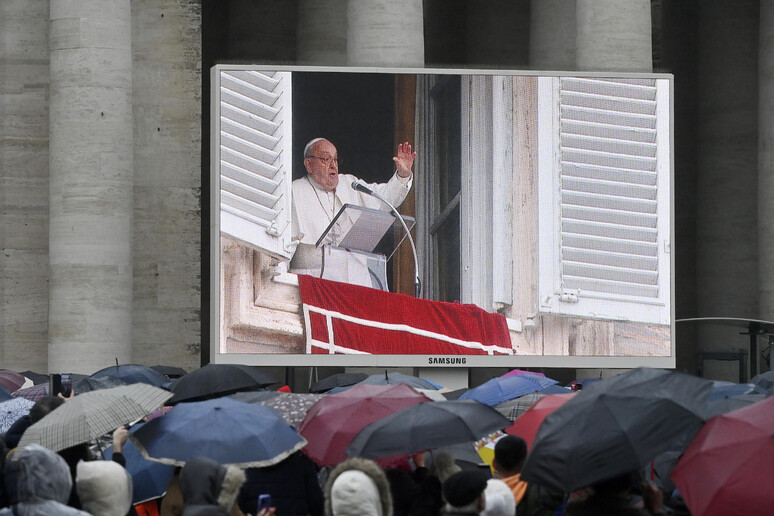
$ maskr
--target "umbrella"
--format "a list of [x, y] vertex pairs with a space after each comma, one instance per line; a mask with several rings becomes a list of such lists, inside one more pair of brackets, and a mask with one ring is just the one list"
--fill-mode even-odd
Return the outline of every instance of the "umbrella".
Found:
[[727, 397], [733, 397], [742, 395], [757, 394], [763, 395], [765, 397], [768, 393], [767, 389], [753, 383], [738, 383], [723, 381], [713, 381], [713, 390], [710, 398], [710, 402], [718, 400]]
[[139, 383], [88, 392], [78, 395], [47, 415], [27, 429], [19, 442], [19, 447], [32, 443], [39, 444], [53, 451], [57, 451], [90, 441], [130, 422], [138, 420], [162, 405], [172, 395], [168, 391], [145, 384]]
[[[137, 504], [163, 496], [174, 471], [174, 466], [144, 459], [139, 450], [131, 440], [127, 440], [122, 450], [126, 463], [125, 468], [132, 478], [133, 490], [132, 504]], [[112, 445], [104, 450], [104, 455], [107, 460], [112, 460], [113, 448]], [[146, 423], [139, 423], [131, 428], [129, 432], [132, 434], [142, 427]]]
[[186, 370], [180, 367], [175, 366], [159, 365], [149, 366], [156, 371], [163, 375], [169, 379], [179, 378], [187, 374]]
[[[325, 395], [319, 394], [288, 393], [269, 391], [259, 391], [257, 392], [247, 392], [237, 393], [230, 396], [233, 399], [244, 402], [259, 404], [273, 409], [283, 417], [289, 426], [297, 428], [306, 416], [309, 409]], [[274, 394], [271, 396], [265, 396], [268, 394]]]
[[76, 395], [96, 390], [114, 387], [127, 384], [126, 380], [112, 376], [105, 376], [101, 377], [95, 378], [90, 377], [84, 378], [73, 383], [73, 390]]
[[520, 416], [527, 412], [528, 409], [546, 395], [539, 391], [535, 391], [497, 405], [494, 408], [511, 421], [515, 421]]
[[12, 399], [0, 402], [0, 434], [5, 434], [8, 430], [17, 420], [26, 415], [29, 414], [30, 409], [35, 403], [23, 398], [12, 398]]
[[[43, 383], [19, 390], [14, 393], [13, 396], [27, 399], [31, 401], [37, 401], [43, 397], [48, 395], [48, 383]], [[0, 392], [0, 394], [0, 400], [5, 399]]]
[[92, 378], [100, 378], [110, 376], [122, 379], [128, 384], [144, 383], [158, 387], [170, 381], [162, 374], [149, 367], [135, 364], [124, 364], [107, 367], [96, 372], [91, 375]]
[[369, 377], [364, 373], [339, 373], [327, 377], [322, 380], [316, 382], [309, 387], [309, 391], [313, 393], [319, 393], [328, 391], [336, 387], [342, 387], [357, 384]]
[[490, 380], [481, 385], [470, 390], [460, 396], [459, 400], [470, 399], [475, 400], [490, 406], [498, 405], [504, 402], [532, 392], [539, 391], [548, 386], [558, 383], [557, 381], [543, 376], [535, 375], [528, 373], [506, 377], [497, 377]]
[[519, 436], [527, 443], [528, 449], [532, 447], [532, 444], [540, 426], [545, 418], [551, 413], [563, 405], [573, 397], [576, 393], [571, 392], [564, 394], [556, 394], [546, 395], [538, 400], [523, 414], [515, 420], [514, 424], [505, 429], [506, 433]]
[[527, 370], [514, 369], [500, 376], [502, 377], [506, 377], [515, 376], [523, 374], [531, 374], [545, 377], [545, 373], [526, 371]]
[[299, 428], [299, 433], [310, 442], [303, 451], [317, 464], [323, 466], [334, 465], [346, 459], [345, 449], [360, 430], [369, 424], [409, 406], [430, 400], [405, 384], [383, 386], [360, 383], [345, 392], [327, 395], [311, 408]]
[[254, 390], [260, 387], [275, 384], [277, 380], [253, 367], [234, 364], [208, 364], [178, 379], [172, 388], [174, 395], [169, 404], [173, 404], [183, 401], [190, 401], [201, 400], [247, 390]]
[[719, 400], [710, 401], [708, 409], [708, 417], [724, 414], [750, 405], [765, 400], [767, 396], [757, 393], [746, 394], [718, 399]]
[[49, 380], [49, 375], [45, 374], [37, 373], [29, 370], [25, 370], [27, 371], [20, 372], [20, 374], [33, 381], [34, 385], [37, 385], [43, 383], [47, 383]]
[[759, 403], [722, 415], [711, 418], [695, 437], [672, 472], [672, 478], [693, 516], [730, 516], [754, 514], [771, 514], [774, 501], [774, 446], [774, 398], [768, 398]]
[[362, 383], [373, 385], [381, 385], [406, 384], [412, 387], [422, 389], [437, 390], [437, 386], [427, 380], [414, 376], [407, 375], [397, 372], [393, 372], [387, 373], [386, 370], [384, 374], [377, 374], [368, 376]]
[[774, 371], [769, 371], [762, 373], [755, 376], [749, 382], [758, 385], [769, 391], [771, 391], [774, 387]]
[[568, 492], [641, 467], [680, 438], [696, 433], [704, 421], [707, 403], [712, 387], [711, 382], [685, 374], [647, 368], [639, 368], [609, 379], [588, 385], [568, 402], [546, 417], [541, 426], [522, 470], [522, 477], [525, 481], [538, 483], [564, 492]]
[[442, 393], [444, 397], [448, 400], [457, 400], [466, 392], [471, 389], [466, 387], [450, 391], [444, 392]]
[[380, 457], [429, 450], [463, 442], [471, 442], [508, 426], [510, 421], [492, 408], [473, 400], [455, 400], [457, 401], [425, 402], [411, 406], [373, 423], [362, 429], [346, 449], [347, 456]]
[[164, 416], [148, 422], [130, 436], [146, 459], [169, 464], [182, 466], [191, 458], [201, 456], [210, 458], [221, 464], [231, 464], [243, 467], [264, 467], [278, 463], [306, 445], [306, 441], [287, 425], [275, 411], [267, 407], [241, 402], [226, 397], [203, 401], [178, 404]]
[[15, 392], [21, 388], [27, 380], [24, 376], [18, 373], [8, 370], [0, 369], [0, 386], [4, 387], [9, 393]]
[[12, 399], [14, 396], [11, 395], [4, 387], [0, 386], [0, 401], [6, 401]]

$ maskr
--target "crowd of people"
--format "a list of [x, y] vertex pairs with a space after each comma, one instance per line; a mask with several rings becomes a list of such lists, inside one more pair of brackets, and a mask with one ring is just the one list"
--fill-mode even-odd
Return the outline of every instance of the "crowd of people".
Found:
[[331, 468], [320, 468], [302, 452], [296, 452], [273, 466], [242, 469], [233, 465], [223, 465], [204, 457], [197, 457], [176, 468], [163, 496], [137, 505], [132, 504], [132, 479], [125, 469], [126, 461], [122, 452], [128, 436], [126, 427], [117, 428], [112, 435], [113, 450], [111, 460], [104, 460], [87, 443], [55, 453], [35, 444], [16, 447], [24, 430], [66, 402], [63, 398], [48, 396], [37, 401], [28, 414], [16, 421], [4, 436], [0, 489], [0, 516], [17, 515], [23, 516], [85, 514], [110, 516], [139, 515], [189, 516], [210, 515], [388, 516], [392, 515], [433, 516], [441, 514], [503, 516], [551, 516], [688, 514], [684, 506], [664, 504], [664, 495], [652, 482], [639, 482], [637, 472], [620, 475], [572, 493], [563, 493], [521, 479], [521, 470], [527, 456], [527, 444], [516, 435], [505, 435], [496, 441], [491, 468], [458, 461], [447, 451], [424, 452], [390, 463], [388, 467], [364, 458], [350, 458]]

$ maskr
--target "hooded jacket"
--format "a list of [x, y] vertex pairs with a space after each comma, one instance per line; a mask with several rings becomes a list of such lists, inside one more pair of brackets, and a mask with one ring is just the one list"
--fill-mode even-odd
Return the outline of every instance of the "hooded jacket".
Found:
[[215, 515], [228, 516], [236, 500], [241, 487], [245, 480], [245, 474], [240, 468], [233, 466], [223, 466], [210, 459], [202, 457], [196, 457], [186, 462], [180, 474], [179, 485], [184, 503], [183, 516], [206, 516]]
[[76, 487], [82, 506], [92, 514], [102, 516], [126, 516], [132, 506], [132, 479], [123, 466], [116, 462], [103, 460], [80, 461], [77, 465]]
[[48, 516], [52, 515], [69, 516], [88, 515], [88, 513], [67, 506], [66, 503], [71, 493], [72, 481], [68, 465], [59, 455], [38, 445], [30, 444], [13, 452], [6, 463], [6, 486], [10, 503], [15, 505], [15, 514], [13, 506], [0, 510], [0, 516]]
[[392, 516], [393, 512], [392, 498], [390, 492], [390, 487], [384, 471], [374, 462], [366, 459], [358, 458], [351, 458], [337, 465], [332, 472], [326, 484], [325, 495], [325, 516]]

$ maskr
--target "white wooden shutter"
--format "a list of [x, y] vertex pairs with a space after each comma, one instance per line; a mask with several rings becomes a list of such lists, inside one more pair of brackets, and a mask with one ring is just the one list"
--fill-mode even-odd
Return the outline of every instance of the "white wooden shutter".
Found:
[[214, 136], [214, 164], [218, 170], [220, 202], [219, 219], [220, 231], [279, 258], [289, 259], [292, 254], [289, 248], [291, 215], [291, 134], [292, 116], [290, 72], [277, 72], [216, 67], [213, 89], [215, 95]]
[[661, 92], [655, 79], [561, 78], [550, 78], [551, 87], [541, 89], [542, 94], [551, 98], [550, 108], [544, 109], [541, 152], [553, 152], [550, 157], [541, 159], [541, 234], [546, 230], [552, 235], [541, 240], [541, 309], [555, 313], [666, 324], [670, 322], [670, 157], [668, 80], [662, 79]]

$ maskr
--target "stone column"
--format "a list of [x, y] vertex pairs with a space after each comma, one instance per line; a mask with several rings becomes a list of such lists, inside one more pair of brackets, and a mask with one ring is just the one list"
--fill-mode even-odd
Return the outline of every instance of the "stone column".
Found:
[[296, 64], [309, 65], [346, 66], [347, 62], [347, 0], [331, 0], [324, 2], [317, 0], [300, 0], [298, 7], [298, 18]]
[[50, 105], [50, 219], [49, 372], [89, 373], [116, 362], [127, 363], [131, 355], [133, 155], [131, 24], [130, 2], [126, 0], [74, 0], [50, 2], [50, 70], [51, 82]]
[[347, 64], [351, 66], [375, 66], [420, 67], [424, 66], [423, 12], [421, 0], [358, 0], [348, 2], [347, 29]]
[[576, 0], [532, 0], [530, 8], [529, 49], [529, 67], [536, 70], [574, 70], [576, 65]]
[[770, 93], [774, 92], [774, 0], [760, 0], [760, 14], [758, 58], [759, 98], [758, 103], [758, 199], [759, 315], [760, 319], [774, 322], [774, 101]]
[[[758, 50], [759, 0], [741, 0], [736, 2], [699, 2], [697, 91], [698, 103], [697, 154], [697, 252], [696, 280], [697, 316], [757, 318], [758, 312], [758, 132]], [[704, 324], [698, 327], [698, 350], [729, 350], [747, 347], [747, 336], [739, 335], [740, 329], [726, 326]], [[705, 376], [715, 379], [738, 381], [737, 364], [730, 362], [707, 362]]]
[[587, 71], [606, 70], [624, 72], [652, 72], [651, 0], [577, 0], [577, 10], [576, 57], [577, 69]]
[[48, 122], [49, 56], [48, 36], [49, 0], [0, 1], [0, 128], [0, 364], [7, 369], [47, 371], [48, 321], [48, 193], [49, 189]]

